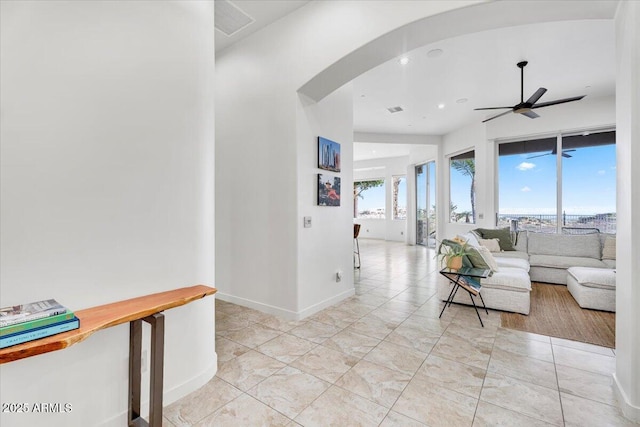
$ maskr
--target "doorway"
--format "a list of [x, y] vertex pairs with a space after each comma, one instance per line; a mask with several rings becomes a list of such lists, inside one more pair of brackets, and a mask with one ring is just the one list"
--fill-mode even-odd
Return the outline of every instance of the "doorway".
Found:
[[436, 168], [435, 161], [431, 161], [426, 163], [415, 166], [416, 188], [416, 243], [428, 247], [435, 247], [436, 225]]

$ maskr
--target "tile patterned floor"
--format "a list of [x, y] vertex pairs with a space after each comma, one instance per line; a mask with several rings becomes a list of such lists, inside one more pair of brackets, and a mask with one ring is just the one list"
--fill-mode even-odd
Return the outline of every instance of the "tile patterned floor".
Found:
[[362, 268], [354, 273], [356, 295], [302, 321], [292, 322], [220, 300], [216, 302], [216, 347], [219, 363], [218, 373], [207, 385], [165, 408], [164, 426], [349, 426], [475, 426], [631, 426], [616, 406], [611, 375], [615, 368], [615, 354], [612, 349], [500, 328], [500, 312], [492, 311], [482, 315], [486, 328], [481, 328], [473, 308], [453, 305], [438, 319], [442, 304], [435, 296], [439, 276], [432, 252], [423, 248], [379, 241], [361, 240]]

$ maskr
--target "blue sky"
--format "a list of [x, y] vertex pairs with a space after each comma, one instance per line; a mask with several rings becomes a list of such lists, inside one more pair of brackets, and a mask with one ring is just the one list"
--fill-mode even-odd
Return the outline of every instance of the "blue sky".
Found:
[[[572, 157], [563, 159], [563, 193], [562, 208], [568, 214], [589, 214], [615, 212], [616, 196], [616, 166], [615, 145], [607, 145], [577, 149], [569, 153]], [[554, 214], [556, 210], [556, 156], [550, 155], [528, 159], [535, 154], [501, 156], [499, 160], [499, 213], [523, 213]]]
[[[385, 181], [385, 186], [378, 187], [368, 190], [363, 194], [364, 198], [358, 198], [358, 209], [362, 210], [366, 209], [370, 210], [380, 208], [385, 209], [385, 191], [387, 183]], [[407, 195], [406, 188], [406, 179], [400, 183], [398, 194], [399, 205], [406, 208], [406, 199]], [[388, 185], [392, 185], [390, 182]]]

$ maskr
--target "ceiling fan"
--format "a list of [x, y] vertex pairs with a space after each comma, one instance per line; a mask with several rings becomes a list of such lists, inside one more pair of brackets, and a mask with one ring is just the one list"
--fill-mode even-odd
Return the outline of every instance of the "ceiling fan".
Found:
[[[543, 154], [527, 157], [527, 159], [528, 159], [545, 156], [548, 155], [556, 155], [557, 153], [557, 148], [554, 148], [551, 152]], [[561, 155], [566, 158], [571, 158], [572, 156], [566, 153], [576, 151], [575, 149], [568, 149], [566, 150], [562, 150], [562, 154]]]
[[544, 94], [548, 89], [541, 87], [525, 102], [523, 99], [524, 79], [524, 67], [529, 63], [526, 61], [522, 61], [517, 64], [521, 71], [521, 98], [520, 103], [513, 106], [501, 107], [476, 108], [475, 110], [485, 110], [506, 109], [510, 109], [510, 110], [489, 118], [482, 121], [484, 123], [512, 112], [521, 114], [533, 119], [540, 116], [532, 110], [538, 108], [550, 106], [565, 103], [579, 100], [585, 97], [585, 95], [541, 103], [536, 103]]

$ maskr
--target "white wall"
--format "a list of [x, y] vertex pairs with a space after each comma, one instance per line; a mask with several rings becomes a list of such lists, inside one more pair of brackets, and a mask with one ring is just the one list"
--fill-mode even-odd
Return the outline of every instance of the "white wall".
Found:
[[[353, 204], [352, 190], [353, 186], [353, 172], [350, 166], [353, 162], [353, 92], [350, 84], [331, 94], [318, 103], [308, 101], [304, 95], [300, 95], [297, 118], [298, 164], [298, 212], [297, 216], [298, 244], [298, 309], [300, 317], [305, 317], [354, 294], [353, 277], [353, 224], [352, 220]], [[341, 198], [339, 207], [317, 206], [317, 173], [341, 177]], [[318, 152], [317, 139], [319, 135], [339, 143], [341, 147], [341, 172], [331, 172], [318, 169]], [[312, 218], [312, 228], [303, 228], [303, 219], [306, 215]], [[341, 272], [342, 278], [338, 283], [336, 280], [336, 272]]]
[[[1, 257], [0, 306], [4, 306], [54, 297], [73, 310], [195, 284], [214, 285], [213, 182], [214, 114], [213, 101], [214, 49], [213, 2], [2, 2], [1, 7], [0, 96], [1, 112]], [[0, 366], [2, 402], [59, 402], [72, 404], [71, 414], [1, 414], [0, 425], [13, 426], [125, 425], [127, 409], [128, 324], [103, 331], [68, 349], [6, 364]], [[210, 297], [166, 312], [165, 359], [165, 404], [205, 384], [215, 373], [214, 298]]]
[[[315, 181], [308, 180], [307, 172], [298, 169], [301, 164], [308, 168], [305, 151], [308, 135], [329, 137], [336, 131], [340, 140], [344, 128], [341, 121], [319, 121], [317, 127], [310, 127], [306, 113], [300, 115], [298, 89], [328, 66], [364, 44], [397, 27], [421, 17], [460, 7], [471, 2], [405, 2], [400, 9], [395, 2], [364, 1], [360, 2], [312, 2], [224, 50], [216, 59], [216, 282], [220, 298], [288, 317], [300, 317], [303, 310], [323, 304], [328, 295], [301, 294], [306, 282], [315, 282], [317, 276], [329, 281], [339, 265], [350, 266], [345, 273], [352, 268], [351, 240], [342, 260], [309, 269], [299, 264], [312, 255], [306, 252], [302, 260], [298, 255], [298, 246], [302, 241], [307, 248], [320, 248], [345, 239], [342, 227], [329, 227], [323, 235], [301, 229], [301, 213], [315, 209], [308, 201], [298, 199], [315, 190]], [[334, 210], [336, 225], [352, 219], [352, 212], [342, 208]], [[353, 101], [344, 97], [338, 109], [346, 112]], [[345, 182], [351, 178], [350, 166], [343, 161]], [[344, 292], [331, 284], [336, 299]]]
[[636, 2], [622, 2], [616, 15], [617, 79], [616, 91], [617, 129], [617, 220], [618, 224], [617, 243], [616, 318], [616, 372], [614, 376], [619, 401], [623, 411], [628, 418], [640, 423], [640, 309], [640, 289], [637, 278], [640, 277], [640, 243], [640, 223], [639, 219], [640, 205], [640, 143], [640, 64], [640, 5]]

